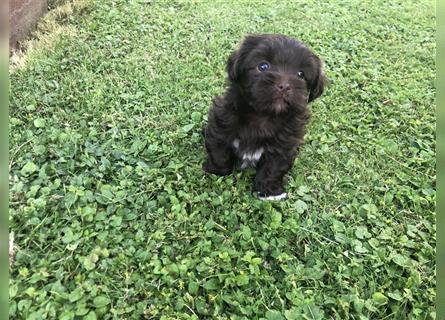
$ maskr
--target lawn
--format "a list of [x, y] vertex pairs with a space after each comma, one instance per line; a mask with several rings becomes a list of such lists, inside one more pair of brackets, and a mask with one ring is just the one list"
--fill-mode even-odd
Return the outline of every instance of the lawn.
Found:
[[[20, 319], [191, 319], [435, 319], [435, 75], [435, 10], [433, 1], [264, 1], [196, 1], [170, 2], [139, 0], [76, 1], [49, 13], [25, 55], [12, 57], [10, 73], [10, 232], [14, 233], [15, 257], [10, 266], [10, 318]], [[304, 145], [292, 171], [287, 187], [289, 199], [279, 202], [261, 202], [251, 195], [252, 172], [239, 172], [224, 178], [202, 174], [201, 167], [205, 154], [201, 133], [212, 98], [224, 91], [225, 61], [245, 33], [282, 33], [302, 40], [323, 58], [330, 83], [324, 95], [311, 106], [313, 114]]]

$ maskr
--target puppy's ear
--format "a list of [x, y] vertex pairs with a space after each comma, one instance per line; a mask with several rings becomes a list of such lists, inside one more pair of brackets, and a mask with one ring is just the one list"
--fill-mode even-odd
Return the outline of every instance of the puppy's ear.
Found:
[[240, 68], [241, 62], [241, 55], [240, 53], [241, 49], [238, 49], [231, 54], [228, 59], [226, 67], [229, 79], [232, 82], [236, 82], [239, 78], [241, 71], [241, 66]]
[[321, 96], [324, 91], [324, 88], [327, 83], [328, 80], [323, 70], [323, 64], [321, 60], [317, 57], [315, 57], [316, 59], [316, 75], [313, 81], [310, 86], [310, 92], [308, 100], [308, 102], [310, 102]]
[[252, 34], [245, 37], [245, 38], [240, 45], [238, 49], [231, 54], [227, 62], [227, 66], [226, 67], [229, 79], [232, 82], [237, 82], [240, 78], [243, 72], [244, 60], [248, 56], [249, 52], [255, 48], [260, 42], [267, 38], [267, 36], [263, 35], [256, 34]]

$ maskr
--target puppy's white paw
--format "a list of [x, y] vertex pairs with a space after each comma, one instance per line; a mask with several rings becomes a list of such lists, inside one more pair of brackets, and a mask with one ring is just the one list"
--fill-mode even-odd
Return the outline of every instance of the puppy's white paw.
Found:
[[269, 196], [263, 197], [259, 196], [257, 197], [261, 200], [273, 200], [271, 201], [281, 200], [287, 198], [287, 193], [283, 193], [278, 195], [273, 196]]

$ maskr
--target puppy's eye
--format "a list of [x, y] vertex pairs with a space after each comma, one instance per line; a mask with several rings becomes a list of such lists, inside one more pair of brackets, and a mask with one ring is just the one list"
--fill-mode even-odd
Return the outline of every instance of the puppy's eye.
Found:
[[267, 62], [263, 62], [259, 64], [257, 68], [258, 68], [259, 71], [263, 72], [269, 70], [270, 66]]
[[299, 78], [304, 79], [304, 72], [303, 71], [299, 71], [298, 70], [297, 75]]

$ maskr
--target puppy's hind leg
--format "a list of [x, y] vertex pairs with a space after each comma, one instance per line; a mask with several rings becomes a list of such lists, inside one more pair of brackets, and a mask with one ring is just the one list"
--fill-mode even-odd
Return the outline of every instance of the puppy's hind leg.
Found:
[[236, 158], [230, 145], [229, 145], [224, 141], [217, 139], [210, 134], [206, 134], [205, 139], [205, 143], [207, 154], [207, 159], [203, 166], [203, 170], [206, 172], [222, 176], [230, 174], [233, 170], [234, 164]]

